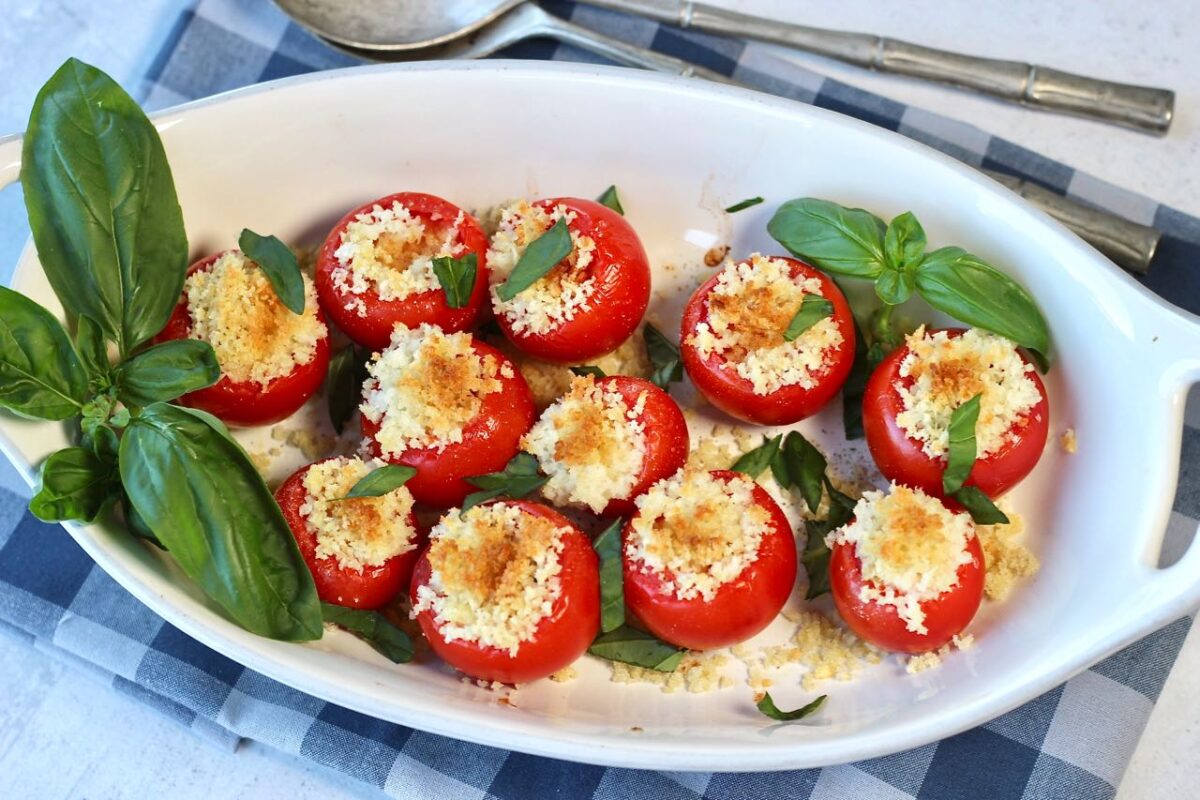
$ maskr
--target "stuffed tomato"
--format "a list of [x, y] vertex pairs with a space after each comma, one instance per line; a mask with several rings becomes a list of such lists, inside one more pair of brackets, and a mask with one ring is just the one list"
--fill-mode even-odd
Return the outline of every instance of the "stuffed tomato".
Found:
[[222, 373], [216, 384], [184, 395], [177, 402], [209, 412], [231, 425], [246, 426], [276, 423], [294, 413], [323, 383], [330, 356], [329, 334], [310, 279], [304, 275], [305, 299], [303, 314], [295, 314], [281, 303], [264, 271], [238, 250], [230, 250], [204, 258], [189, 268], [182, 296], [163, 330], [155, 337], [157, 342], [189, 338], [208, 342], [212, 346]]
[[360, 410], [366, 448], [377, 458], [415, 468], [417, 473], [406, 484], [418, 502], [444, 507], [459, 504], [468, 493], [477, 490], [463, 479], [502, 470], [518, 451], [522, 437], [536, 418], [532, 396], [522, 376], [501, 352], [464, 332], [448, 333], [427, 324], [413, 330], [399, 324], [393, 332], [390, 346], [369, 361]]
[[486, 681], [522, 683], [546, 677], [572, 663], [584, 653], [600, 630], [600, 598], [598, 562], [589, 538], [553, 509], [530, 501], [510, 500], [475, 506], [464, 514], [452, 510], [431, 530], [429, 547], [418, 561], [411, 586], [412, 612], [435, 653], [466, 675]]
[[680, 351], [687, 374], [702, 395], [716, 407], [739, 419], [765, 425], [791, 424], [817, 412], [841, 389], [853, 364], [855, 341], [853, 317], [843, 294], [829, 277], [797, 259], [752, 255], [749, 259], [729, 264], [697, 289], [685, 308], [681, 325]]
[[[576, 198], [551, 198], [528, 203], [523, 200], [502, 209], [496, 233], [492, 237], [488, 253], [493, 311], [503, 332], [516, 348], [537, 358], [562, 363], [578, 363], [613, 351], [635, 331], [649, 303], [651, 278], [646, 252], [632, 227], [620, 214], [594, 201]], [[569, 234], [569, 253], [533, 283], [506, 300], [501, 287], [511, 278], [530, 245], [548, 232], [562, 219]]]
[[985, 570], [982, 549], [969, 514], [949, 510], [941, 501], [916, 489], [893, 485], [889, 493], [867, 492], [856, 504], [852, 521], [826, 538], [832, 552], [829, 565], [831, 593], [840, 615], [857, 635], [880, 648], [911, 654], [933, 651], [949, 642], [969, 625], [980, 605], [984, 588]]
[[321, 601], [358, 609], [375, 609], [386, 605], [408, 585], [422, 542], [413, 512], [413, 497], [404, 485], [378, 496], [345, 498], [356, 483], [371, 472], [373, 465], [356, 458], [335, 457], [304, 466], [291, 475], [274, 494], [315, 582]]
[[944, 497], [942, 478], [948, 464], [949, 428], [952, 412], [978, 394], [980, 398], [980, 413], [975, 427], [976, 459], [966, 482], [991, 497], [1000, 496], [1024, 478], [1038, 462], [1048, 437], [1049, 413], [1046, 391], [1033, 365], [1009, 339], [977, 329], [920, 330], [881, 362], [869, 379], [863, 399], [864, 433], [874, 460], [887, 480], [919, 488], [929, 495]]
[[765, 628], [782, 609], [793, 588], [797, 573], [796, 547], [791, 527], [775, 501], [749, 477], [725, 469], [709, 472], [685, 470], [657, 484], [636, 500], [637, 510], [622, 531], [624, 591], [627, 608], [636, 621], [660, 639], [688, 649], [713, 649], [742, 642]]
[[634, 510], [634, 500], [656, 482], [674, 474], [684, 465], [689, 449], [688, 429], [681, 410], [667, 393], [645, 379], [623, 376], [603, 377], [581, 376], [573, 378], [569, 391], [548, 407], [523, 440], [523, 449], [535, 456], [550, 480], [541, 488], [546, 499], [557, 505], [585, 507], [602, 516], [624, 515]]
[[[318, 253], [316, 268], [316, 288], [322, 305], [335, 324], [357, 343], [375, 352], [388, 346], [393, 328], [398, 323], [411, 328], [427, 323], [451, 332], [470, 329], [480, 322], [487, 309], [487, 238], [477, 220], [462, 209], [441, 198], [424, 193], [402, 192], [375, 200], [349, 212], [332, 230]], [[464, 259], [472, 255], [476, 261], [474, 278], [460, 308], [452, 306], [435, 272], [434, 259]]]

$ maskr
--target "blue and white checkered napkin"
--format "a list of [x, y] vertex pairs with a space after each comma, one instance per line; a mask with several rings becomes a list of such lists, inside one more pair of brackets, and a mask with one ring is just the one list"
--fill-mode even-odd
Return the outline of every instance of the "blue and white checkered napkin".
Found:
[[[290, 689], [249, 670], [185, 636], [142, 606], [96, 567], [59, 526], [39, 523], [24, 511], [24, 499], [0, 490], [0, 628], [108, 678], [112, 685], [230, 748], [245, 736], [342, 771], [397, 796], [519, 798], [547, 795], [571, 797], [746, 798], [1110, 798], [1188, 630], [1188, 619], [1179, 620], [1026, 705], [979, 728], [909, 752], [846, 766], [764, 774], [671, 774], [577, 765], [459, 742], [372, 719]], [[757, 45], [683, 32], [647, 21], [556, 2], [549, 9], [587, 26], [703, 65], [760, 88], [855, 116], [915, 138], [973, 164], [1010, 173], [1158, 227], [1166, 235], [1146, 285], [1176, 304], [1200, 312], [1200, 220], [1122, 190], [971, 127], [815, 75]], [[271, 3], [236, 0], [201, 0], [176, 23], [148, 75], [147, 106], [159, 107], [264, 80], [355, 63], [291, 25]], [[1182, 469], [1170, 527], [1185, 534], [1195, 530], [1200, 516], [1200, 427], [1185, 428]], [[569, 47], [530, 41], [505, 54], [510, 57], [581, 60], [594, 58]]]

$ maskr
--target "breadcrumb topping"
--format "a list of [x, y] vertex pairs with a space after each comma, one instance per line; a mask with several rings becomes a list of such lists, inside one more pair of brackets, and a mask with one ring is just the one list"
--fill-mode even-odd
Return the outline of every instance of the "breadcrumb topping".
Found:
[[1021, 515], [1004, 507], [1004, 512], [1011, 522], [1006, 525], [981, 525], [977, 529], [986, 567], [984, 593], [990, 600], [1001, 601], [1005, 600], [1019, 581], [1032, 576], [1040, 569], [1040, 563], [1036, 556], [1019, 540], [1025, 532], [1025, 520]]
[[[544, 409], [568, 391], [574, 376], [569, 366], [540, 360], [523, 353], [502, 338], [498, 341], [488, 340], [499, 348], [511, 359], [531, 390], [535, 404], [539, 409]], [[653, 372], [640, 330], [624, 342], [614, 351], [578, 366], [597, 366], [607, 375], [625, 375], [649, 379]]]
[[302, 480], [306, 496], [298, 511], [317, 535], [317, 558], [334, 558], [341, 567], [360, 572], [367, 567], [379, 566], [391, 558], [413, 550], [416, 546], [417, 534], [411, 523], [413, 500], [408, 488], [401, 486], [380, 496], [344, 499], [355, 484], [384, 462], [366, 462], [357, 458], [335, 458], [311, 465]]
[[316, 354], [318, 344], [329, 332], [317, 315], [318, 306], [314, 286], [308, 275], [302, 273], [305, 293], [304, 314], [293, 314], [279, 299], [264, 271], [236, 249], [224, 253], [208, 268], [192, 272], [185, 280], [184, 289], [191, 326], [191, 337], [207, 342], [212, 346], [223, 374], [236, 383], [254, 382], [263, 386], [312, 361]]
[[733, 685], [733, 679], [722, 674], [722, 670], [731, 662], [725, 651], [688, 652], [674, 671], [668, 673], [619, 662], [610, 662], [612, 682], [621, 684], [646, 683], [657, 685], [665, 694], [683, 690], [692, 693], [704, 693]]
[[1012, 428], [1024, 419], [1042, 397], [1029, 375], [1035, 368], [1020, 358], [1015, 342], [985, 331], [970, 328], [960, 336], [950, 337], [946, 331], [928, 334], [922, 326], [906, 338], [908, 352], [899, 369], [900, 378], [911, 379], [911, 385], [898, 387], [904, 410], [897, 415], [897, 423], [908, 436], [920, 443], [924, 452], [932, 458], [943, 458], [949, 446], [949, 424], [954, 410], [980, 393], [980, 412], [976, 426], [977, 458], [983, 458], [999, 450], [1010, 440]]
[[708, 295], [708, 320], [698, 324], [688, 340], [704, 359], [716, 354], [722, 357], [721, 369], [730, 370], [751, 383], [755, 394], [764, 395], [792, 385], [811, 390], [826, 367], [831, 350], [842, 343], [843, 337], [832, 317], [823, 318], [790, 343], [782, 337], [807, 295], [823, 296], [821, 281], [813, 277], [793, 276], [789, 262], [755, 253], [746, 261], [727, 265], [720, 274], [716, 285]]
[[641, 471], [646, 451], [645, 429], [639, 418], [644, 408], [647, 393], [641, 392], [634, 407], [629, 406], [621, 393], [598, 386], [591, 375], [575, 377], [568, 393], [548, 408], [522, 440], [522, 448], [536, 457], [550, 480], [543, 486], [543, 493], [550, 502], [559, 505], [582, 504], [599, 514], [612, 498], [628, 498]]
[[471, 641], [516, 655], [522, 642], [531, 640], [541, 620], [550, 614], [561, 593], [561, 556], [568, 527], [557, 527], [551, 520], [524, 511], [518, 506], [501, 503], [471, 508], [465, 515], [453, 509], [431, 530], [428, 556], [431, 567], [430, 582], [419, 587], [412, 615], [431, 610], [444, 639]]

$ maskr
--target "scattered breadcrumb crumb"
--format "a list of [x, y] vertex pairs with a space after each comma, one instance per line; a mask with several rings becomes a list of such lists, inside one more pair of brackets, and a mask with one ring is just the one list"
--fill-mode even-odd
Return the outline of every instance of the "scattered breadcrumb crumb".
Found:
[[249, 451], [248, 454], [256, 470], [260, 473], [266, 473], [269, 469], [272, 462], [272, 458], [269, 452], [261, 451]]
[[980, 525], [976, 530], [984, 555], [986, 573], [984, 591], [990, 600], [1004, 601], [1019, 580], [1035, 575], [1040, 567], [1040, 561], [1025, 545], [1018, 541], [1025, 531], [1025, 522], [1022, 516], [1008, 509], [1002, 509], [1010, 519], [1010, 525]]
[[577, 671], [571, 666], [567, 666], [549, 676], [550, 680], [559, 683], [564, 683], [573, 680], [577, 677]]
[[715, 267], [720, 266], [730, 251], [731, 247], [729, 244], [721, 244], [710, 248], [705, 254], [703, 259], [706, 266], [711, 267]]
[[1077, 451], [1077, 440], [1074, 428], [1068, 428], [1060, 435], [1060, 443], [1063, 451], [1069, 454], [1075, 454]]
[[[295, 429], [287, 432], [285, 439], [286, 444], [298, 448], [307, 460], [315, 460], [330, 455], [338, 443], [337, 437], [308, 429]], [[271, 435], [274, 437], [274, 430]]]
[[970, 648], [974, 645], [974, 635], [967, 633], [956, 635], [952, 638], [952, 644], [960, 650], [966, 650]]
[[732, 679], [721, 675], [721, 671], [729, 662], [729, 656], [722, 650], [707, 652], [695, 652], [685, 655], [680, 665], [675, 671], [667, 673], [618, 662], [610, 662], [612, 682], [624, 684], [645, 683], [657, 685], [665, 693], [673, 693], [682, 689], [692, 693], [703, 693], [733, 685]]
[[[487, 341], [497, 347], [511, 359], [528, 384], [538, 408], [544, 409], [568, 391], [574, 374], [570, 371], [570, 365], [557, 364], [536, 359], [522, 353], [514, 348], [506, 339], [489, 337]], [[577, 366], [597, 366], [607, 375], [624, 375], [647, 378], [653, 373], [640, 329], [615, 350], [601, 357], [581, 363]]]
[[940, 666], [942, 649], [935, 652], [933, 651], [910, 657], [907, 661], [905, 669], [908, 674], [916, 674]]

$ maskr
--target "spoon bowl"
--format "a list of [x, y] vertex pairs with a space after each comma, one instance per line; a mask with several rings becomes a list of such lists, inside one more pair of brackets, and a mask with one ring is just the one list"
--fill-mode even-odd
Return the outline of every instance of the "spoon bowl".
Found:
[[359, 50], [397, 51], [416, 50], [439, 46], [475, 32], [525, 0], [373, 0], [367, 3], [349, 3], [342, 0], [276, 0], [276, 4], [297, 23], [324, 39]]

